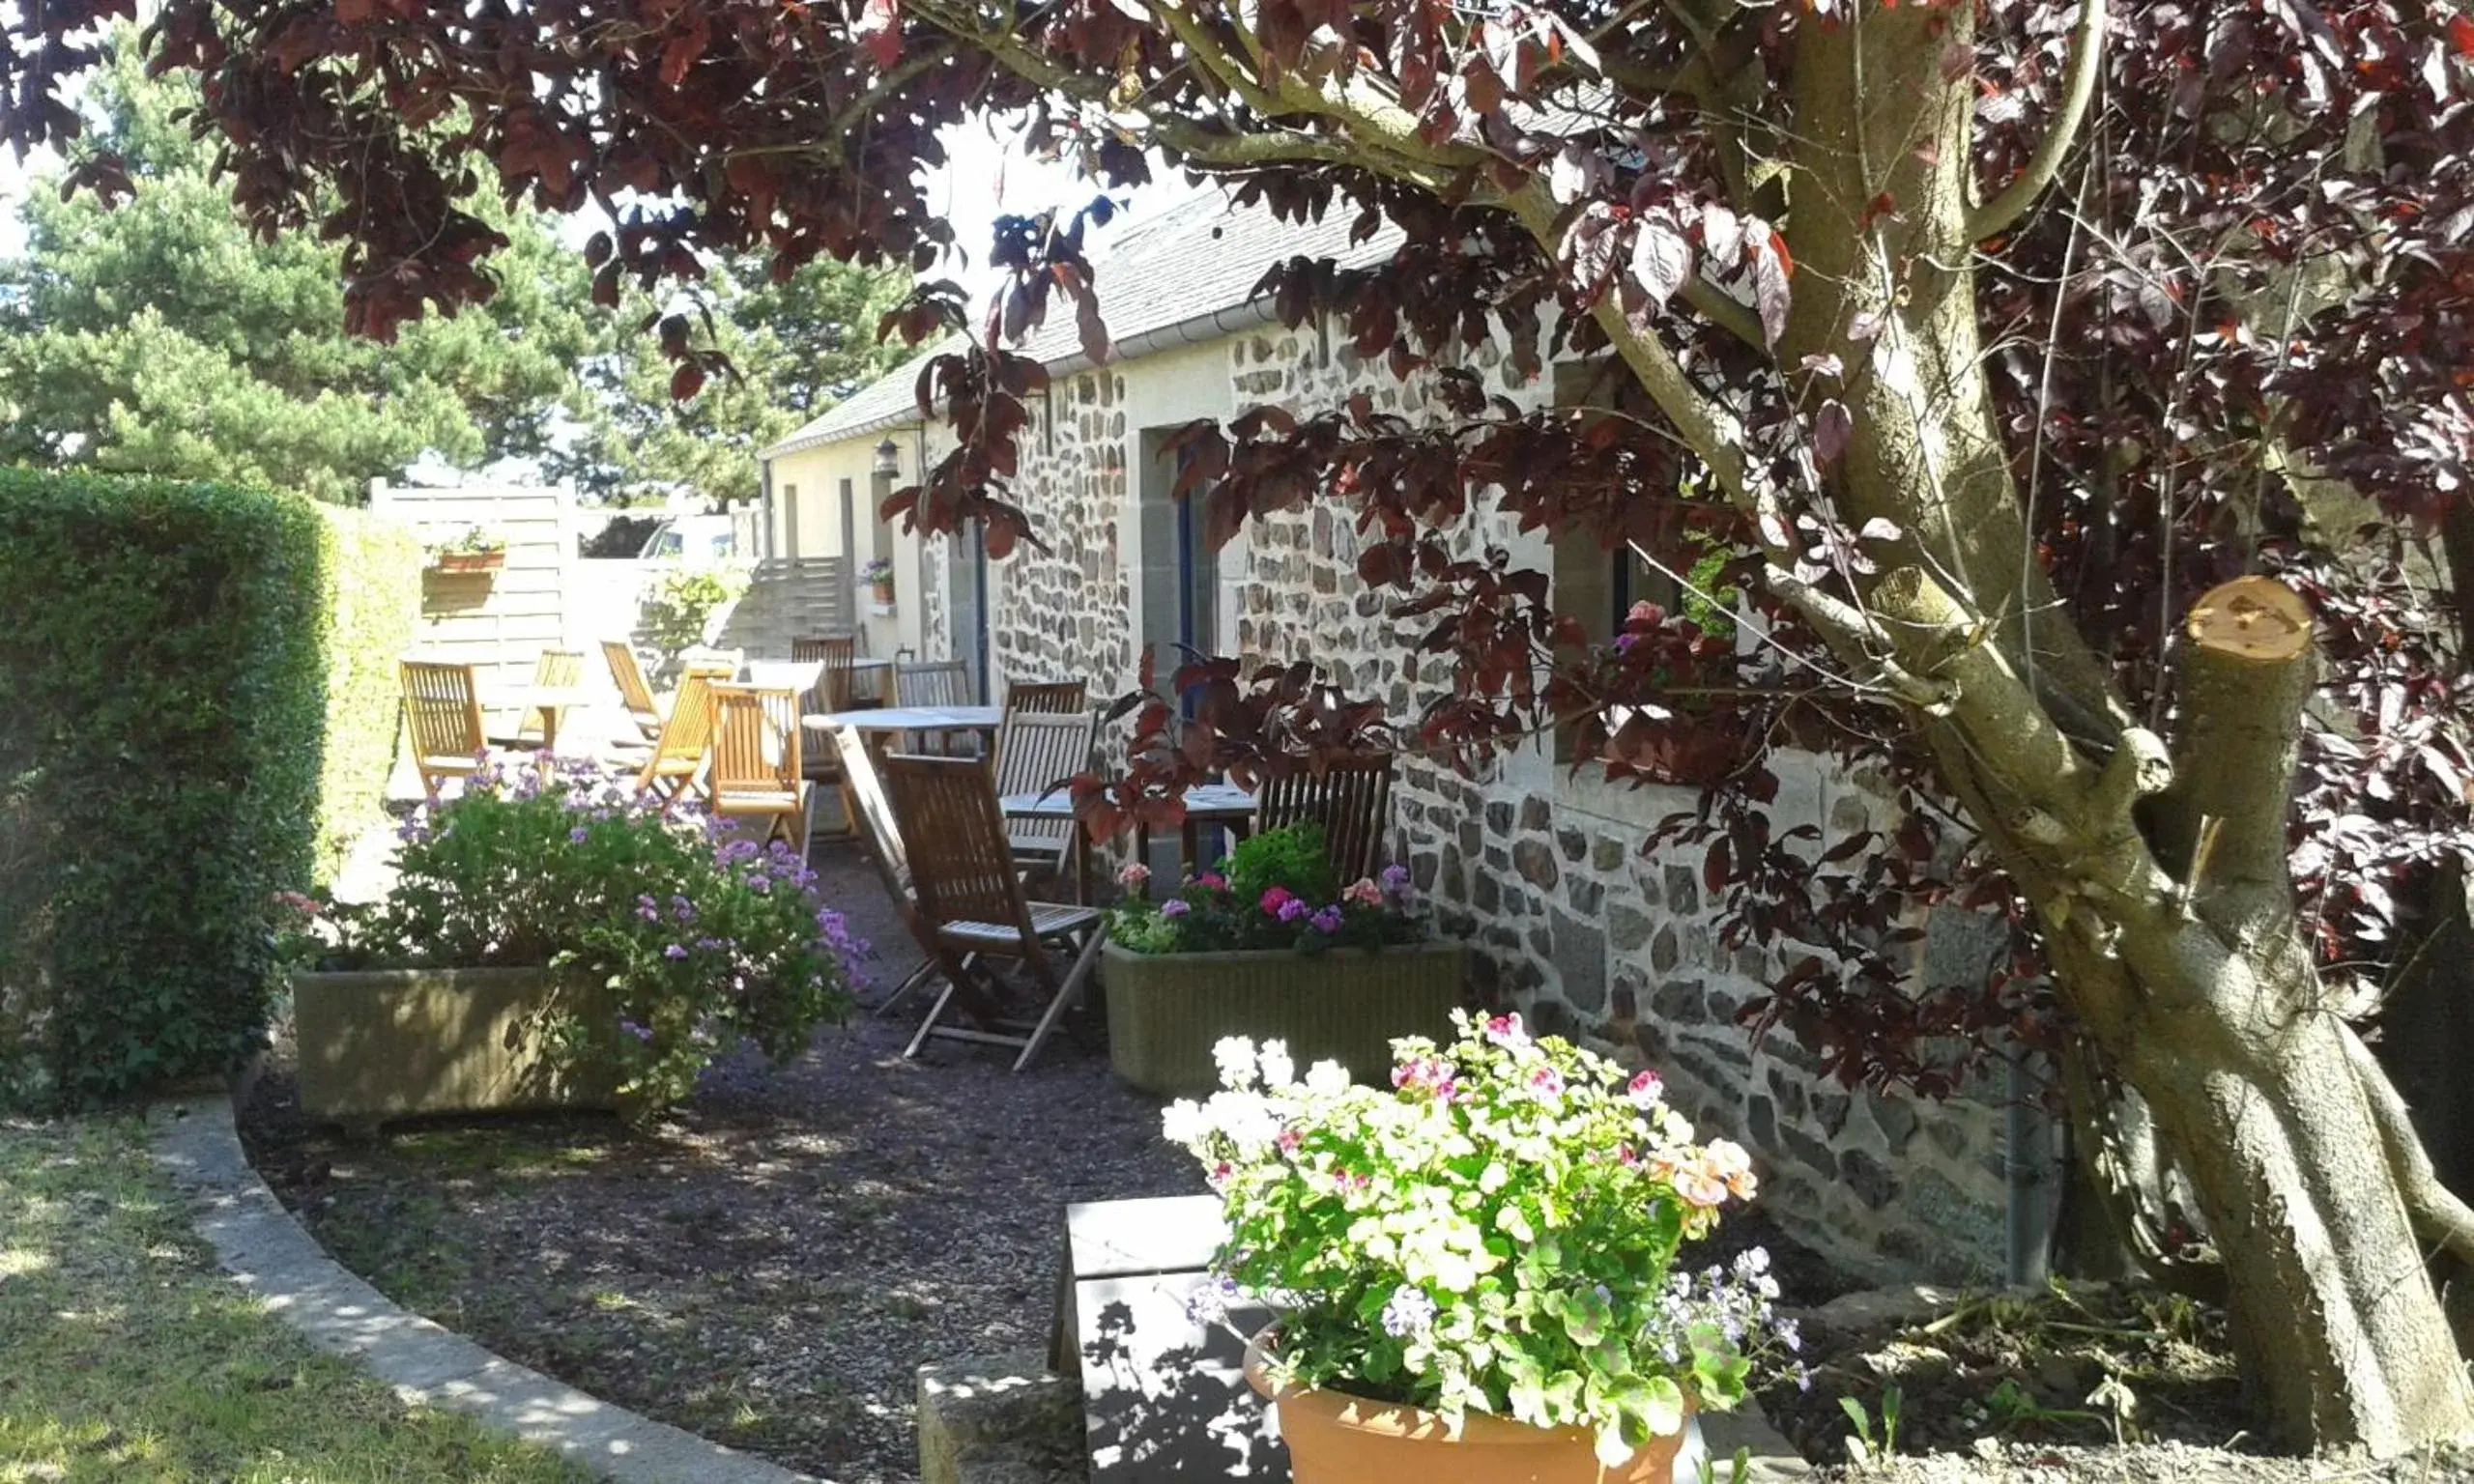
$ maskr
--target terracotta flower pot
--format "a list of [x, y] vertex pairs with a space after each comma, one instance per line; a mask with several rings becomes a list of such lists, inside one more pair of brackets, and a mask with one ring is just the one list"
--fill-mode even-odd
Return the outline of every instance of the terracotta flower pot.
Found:
[[1320, 1389], [1275, 1389], [1263, 1370], [1262, 1337], [1258, 1335], [1246, 1352], [1245, 1374], [1251, 1387], [1275, 1404], [1280, 1435], [1291, 1455], [1293, 1484], [1670, 1484], [1683, 1433], [1654, 1441], [1618, 1469], [1599, 1463], [1590, 1431], [1580, 1428], [1544, 1429], [1495, 1416], [1470, 1413], [1456, 1439], [1443, 1416], [1410, 1406], [1376, 1402]]
[[503, 549], [483, 551], [445, 552], [436, 555], [435, 566], [441, 573], [459, 574], [497, 571], [504, 565], [505, 553]]

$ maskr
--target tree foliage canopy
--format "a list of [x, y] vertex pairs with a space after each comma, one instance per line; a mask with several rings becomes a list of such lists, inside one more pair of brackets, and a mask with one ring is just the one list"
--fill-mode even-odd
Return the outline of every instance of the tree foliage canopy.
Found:
[[[2474, 1213], [2435, 1184], [2392, 1088], [2341, 1014], [2473, 852], [2462, 612], [2474, 558], [2464, 490], [2474, 457], [2474, 19], [2439, 0], [1513, 0], [1449, 7], [1426, 0], [859, 0], [845, 11], [735, 0], [539, 0], [519, 9], [404, 0], [166, 0], [151, 31], [156, 66], [197, 72], [238, 201], [262, 228], [315, 225], [343, 241], [348, 321], [379, 338], [490, 291], [494, 189], [617, 221], [586, 253], [601, 302], [696, 273], [705, 255], [765, 252], [778, 275], [827, 256], [924, 268], [950, 237], [924, 195], [943, 126], [1012, 107], [1110, 186], [1143, 180], [1153, 152], [1293, 217], [1337, 210], [1401, 224], [1407, 246], [1372, 270], [1291, 261], [1266, 284], [1291, 320], [1317, 313], [1435, 391], [1443, 420], [1262, 409], [1190, 434], [1189, 486], [1216, 526], [1338, 495], [1366, 532], [1363, 577], [1392, 593], [1442, 693], [1414, 726], [1424, 744], [1482, 756], [1555, 712], [1583, 712], [1610, 774], [1696, 784], [1705, 806], [1663, 832], [1700, 849], [1730, 936], [1782, 965], [1771, 1006], [1854, 1078], [1946, 1086], [1940, 1038], [2024, 1033], [2065, 1046], [2081, 1127], [2097, 1139], [2115, 1085], [2143, 1097], [2194, 1192], [2259, 1385], [2289, 1437], [2394, 1448], [2474, 1429], [2474, 1408], [2417, 1241], [2474, 1259]], [[1009, 485], [1040, 370], [1004, 342], [1062, 305], [1105, 355], [1079, 215], [1004, 222], [993, 254], [1015, 281], [978, 334], [927, 372], [960, 443], [902, 502], [930, 530], [983, 520], [992, 553], [1037, 535]], [[1616, 649], [1591, 653], [1553, 614], [1547, 577], [1454, 543], [1473, 509], [1633, 546], [1673, 566], [1724, 550], [1760, 642], [1719, 645], [1676, 615], [1642, 610]], [[1172, 812], [1175, 784], [1205, 766], [1290, 767], [1377, 720], [1297, 673], [1254, 679], [1209, 661], [1194, 727], [1155, 700], [1130, 776], [1087, 802], [1098, 816]], [[1897, 839], [1834, 848], [1767, 823], [1770, 750], [1792, 738], [1885, 764], [1907, 811]], [[1982, 992], [1916, 998], [1901, 981], [1913, 906], [1955, 892], [2010, 916], [2018, 952]], [[69, 0], [25, 13], [7, 60], [9, 134], [43, 142], [74, 125], [53, 84], [91, 62], [73, 28], [129, 0]], [[1621, 367], [1626, 393], [1613, 412], [1527, 407], [1468, 369], [1466, 348], [1494, 336], [1519, 370], [1576, 356]], [[956, 296], [927, 291], [897, 318], [908, 339], [963, 325]], [[711, 368], [682, 329], [663, 340], [684, 392]], [[2188, 1256], [2133, 1228], [2132, 1242], [2166, 1270]], [[80, 177], [107, 193], [128, 181], [101, 156]]]
[[[601, 495], [684, 488], [716, 499], [751, 498], [757, 486], [753, 453], [867, 378], [886, 357], [871, 330], [895, 292], [893, 277], [824, 262], [774, 284], [757, 268], [722, 266], [680, 295], [630, 295], [625, 314], [590, 303], [586, 268], [530, 205], [478, 207], [507, 243], [491, 260], [487, 301], [406, 326], [390, 344], [345, 333], [341, 249], [305, 231], [253, 237], [184, 116], [199, 96], [187, 76], [146, 77], [130, 29], [85, 100], [101, 125], [88, 148], [111, 153], [134, 190], [118, 208], [37, 186], [22, 206], [28, 247], [0, 268], [0, 452], [30, 462], [270, 485], [339, 501], [421, 461], [469, 471], [502, 460], [531, 460]], [[674, 368], [637, 324], [655, 309], [678, 309], [686, 340], [716, 366], [713, 394], [683, 404], [671, 396]]]

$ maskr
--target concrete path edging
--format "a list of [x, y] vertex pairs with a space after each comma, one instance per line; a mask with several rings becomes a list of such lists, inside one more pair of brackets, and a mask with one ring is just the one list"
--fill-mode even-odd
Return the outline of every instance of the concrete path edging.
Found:
[[497, 1356], [461, 1335], [398, 1306], [336, 1263], [281, 1205], [250, 1166], [238, 1138], [229, 1098], [214, 1096], [159, 1101], [148, 1112], [155, 1156], [190, 1203], [196, 1228], [211, 1242], [223, 1269], [319, 1349], [353, 1360], [392, 1385], [408, 1403], [455, 1409], [495, 1429], [552, 1448], [618, 1484], [818, 1484], [811, 1478], [618, 1408]]

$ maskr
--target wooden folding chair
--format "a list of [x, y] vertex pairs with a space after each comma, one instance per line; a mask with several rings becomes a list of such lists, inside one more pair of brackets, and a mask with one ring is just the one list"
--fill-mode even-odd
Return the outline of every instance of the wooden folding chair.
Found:
[[[948, 984], [904, 1054], [914, 1057], [931, 1036], [1021, 1047], [1013, 1070], [1025, 1067], [1080, 993], [1096, 963], [1105, 936], [1102, 914], [1091, 908], [1027, 900], [1021, 889], [990, 772], [975, 759], [892, 755], [882, 760], [880, 771], [897, 827], [906, 847], [917, 908]], [[1009, 1028], [1002, 1005], [1003, 985], [986, 967], [991, 958], [1012, 959], [1048, 1000], [1038, 1019], [1022, 1034]], [[975, 1026], [945, 1025], [944, 1013], [957, 1005]]]
[[841, 712], [851, 708], [857, 639], [852, 635], [793, 638], [791, 642], [793, 663], [820, 665], [818, 678], [807, 699], [811, 712]]
[[1389, 801], [1395, 774], [1395, 756], [1384, 754], [1333, 760], [1322, 773], [1302, 772], [1266, 780], [1258, 793], [1254, 827], [1259, 832], [1310, 820], [1322, 826], [1334, 873], [1342, 884], [1371, 875], [1379, 868], [1389, 822]]
[[[853, 708], [853, 667], [857, 645], [856, 635], [792, 638], [791, 644], [793, 663], [820, 665], [817, 679], [800, 700], [804, 712], [812, 714], [830, 714]], [[856, 833], [857, 824], [837, 748], [808, 748], [803, 755], [804, 778], [809, 785], [809, 832], [813, 834], [816, 802], [830, 792], [841, 800], [844, 815], [843, 834]]]
[[440, 800], [440, 782], [448, 777], [470, 778], [484, 766], [487, 745], [473, 666], [404, 660], [398, 666], [403, 709], [412, 741], [412, 754], [426, 795], [433, 804]]
[[711, 689], [717, 677], [710, 669], [691, 668], [681, 679], [659, 736], [637, 780], [638, 788], [660, 797], [665, 814], [682, 797], [696, 790], [711, 741], [714, 716]]
[[[1065, 715], [1009, 709], [1003, 716], [996, 741], [995, 786], [999, 798], [1016, 794], [1045, 792], [1087, 767], [1097, 728], [1097, 715], [1084, 709]], [[1064, 876], [1080, 824], [1072, 818], [1007, 819], [1008, 838], [1017, 864], [1053, 871]]]
[[[538, 748], [544, 745], [550, 730], [542, 707], [531, 706], [503, 715], [488, 728], [491, 744], [518, 748]], [[544, 648], [537, 656], [531, 684], [545, 689], [570, 689], [580, 682], [585, 657], [581, 651]]]
[[765, 820], [767, 841], [778, 839], [805, 851], [809, 785], [802, 775], [799, 693], [787, 689], [763, 689], [734, 685], [711, 685], [710, 692], [714, 713], [712, 764], [707, 781], [712, 812], [718, 816]]
[[[898, 663], [892, 668], [890, 706], [898, 707], [954, 707], [973, 704], [968, 667], [961, 660]], [[905, 734], [905, 750], [915, 752], [932, 751], [944, 755], [964, 751], [964, 739], [947, 732]], [[976, 736], [967, 739], [970, 747], [976, 748]]]
[[1067, 713], [1080, 712], [1087, 709], [1087, 681], [1029, 682], [1008, 681], [1003, 702], [1004, 712]]
[[868, 852], [904, 928], [919, 946], [920, 963], [874, 1012], [883, 1016], [943, 970], [935, 935], [919, 915], [919, 896], [910, 889], [910, 858], [902, 846], [902, 831], [894, 823], [892, 802], [885, 797], [884, 780], [877, 774], [876, 756], [868, 749], [868, 739], [848, 726], [833, 733], [833, 749], [842, 761], [843, 796], [849, 808], [852, 826], [868, 842]]
[[663, 717], [632, 647], [623, 642], [604, 640], [600, 642], [607, 664], [625, 709], [647, 744], [658, 741], [663, 726]]

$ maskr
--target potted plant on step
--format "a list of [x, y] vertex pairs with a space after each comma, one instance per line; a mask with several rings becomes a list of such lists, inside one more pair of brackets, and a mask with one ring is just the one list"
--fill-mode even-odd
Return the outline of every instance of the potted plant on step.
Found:
[[1112, 1066], [1128, 1083], [1161, 1095], [1196, 1094], [1217, 1084], [1211, 1048], [1226, 1036], [1281, 1041], [1303, 1059], [1335, 1061], [1362, 1079], [1379, 1080], [1388, 1069], [1395, 1037], [1448, 1035], [1452, 1011], [1463, 1003], [1464, 950], [1458, 943], [1431, 939], [1406, 868], [1388, 866], [1373, 877], [1336, 887], [1321, 827], [1309, 823], [1263, 832], [1238, 844], [1222, 869], [1188, 879], [1160, 900], [1146, 897], [1149, 870], [1136, 863], [1119, 873], [1127, 896], [1110, 910], [1103, 964]]
[[890, 609], [896, 602], [894, 566], [890, 558], [879, 556], [871, 558], [863, 564], [860, 573], [861, 581], [869, 587], [872, 602], [880, 608]]
[[1403, 1039], [1389, 1089], [1357, 1085], [1335, 1064], [1316, 1065], [1299, 1080], [1286, 1047], [1233, 1040], [1217, 1048], [1223, 1087], [1205, 1102], [1177, 1101], [1163, 1115], [1165, 1134], [1196, 1155], [1223, 1205], [1228, 1232], [1204, 1306], [1243, 1298], [1268, 1306], [1277, 1318], [1248, 1348], [1247, 1377], [1276, 1407], [1297, 1484], [1667, 1484], [1688, 1414], [1735, 1407], [1756, 1362], [1798, 1344], [1793, 1327], [1772, 1312], [1777, 1288], [1760, 1248], [1695, 1274], [1678, 1266], [1680, 1244], [1712, 1231], [1724, 1202], [1754, 1193], [1747, 1155], [1726, 1141], [1695, 1144], [1688, 1122], [1665, 1104], [1654, 1072], [1632, 1075], [1558, 1039], [1532, 1040], [1515, 1015], [1485, 1019], [1458, 1012], [1451, 1043]]
[[705, 1066], [735, 1042], [750, 1042], [779, 1061], [803, 1051], [817, 1023], [845, 1014], [860, 947], [816, 894], [813, 874], [788, 847], [761, 848], [679, 805], [666, 817], [656, 803], [588, 759], [556, 759], [549, 772], [484, 767], [457, 796], [414, 815], [401, 829], [395, 879], [382, 899], [351, 905], [285, 893], [292, 919], [286, 945], [302, 1108], [312, 1117], [359, 1127], [412, 1114], [581, 1107], [644, 1114], [687, 1096]]

